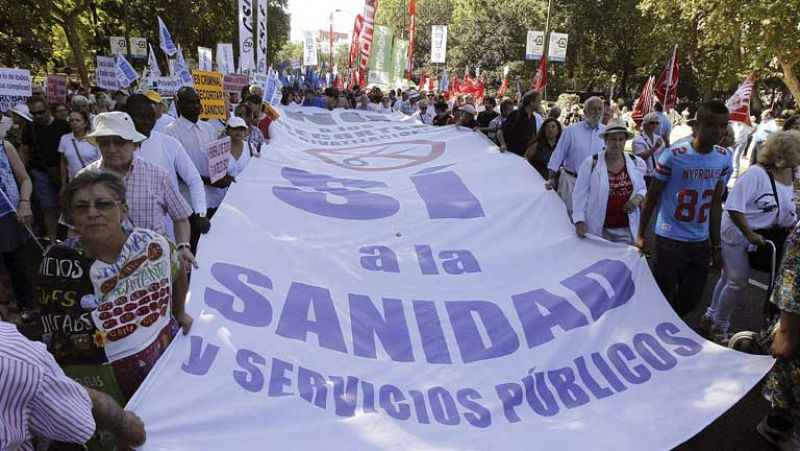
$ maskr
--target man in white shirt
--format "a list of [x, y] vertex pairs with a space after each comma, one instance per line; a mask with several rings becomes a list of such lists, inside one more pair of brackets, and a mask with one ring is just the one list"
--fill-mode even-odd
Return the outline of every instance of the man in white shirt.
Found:
[[[225, 189], [234, 181], [232, 177], [226, 175], [220, 180], [212, 184], [210, 178], [207, 144], [217, 139], [216, 131], [213, 126], [199, 119], [201, 108], [199, 95], [192, 87], [184, 86], [178, 90], [175, 101], [179, 117], [165, 129], [165, 133], [173, 137], [179, 141], [194, 164], [203, 180], [207, 207], [206, 213], [209, 220], [220, 204]], [[192, 249], [196, 249], [200, 234], [208, 232], [205, 219], [196, 214], [190, 217], [190, 222], [192, 227], [190, 244]], [[181, 192], [185, 198], [189, 200], [188, 190], [185, 185], [181, 185]]]
[[427, 100], [421, 100], [418, 105], [419, 106], [419, 110], [413, 113], [411, 117], [416, 121], [426, 125], [433, 125], [433, 120], [434, 114], [429, 110]]
[[159, 93], [155, 91], [148, 91], [144, 95], [154, 103], [156, 121], [153, 130], [160, 132], [163, 132], [167, 125], [173, 122], [176, 119], [165, 112], [167, 108], [163, 99]]
[[752, 138], [748, 153], [750, 160], [750, 165], [755, 165], [757, 160], [757, 156], [761, 146], [771, 134], [780, 129], [775, 120], [775, 112], [771, 109], [765, 109], [761, 116], [761, 123], [757, 126]]
[[[147, 137], [141, 144], [136, 156], [144, 160], [155, 164], [165, 169], [176, 192], [180, 190], [178, 175], [188, 188], [189, 194], [187, 201], [191, 206], [199, 221], [203, 223], [207, 222], [206, 216], [207, 212], [205, 193], [203, 182], [197, 169], [181, 143], [173, 137], [157, 131], [153, 128], [156, 121], [155, 107], [150, 98], [140, 94], [131, 96], [126, 103], [126, 112], [131, 116], [137, 131]], [[168, 234], [172, 237], [172, 231], [168, 229]]]
[[605, 130], [605, 125], [600, 123], [603, 113], [604, 106], [601, 98], [594, 96], [586, 100], [584, 104], [584, 119], [564, 129], [548, 164], [549, 178], [545, 183], [545, 189], [550, 190], [555, 188], [567, 207], [568, 214], [572, 217], [572, 196], [577, 176], [577, 170], [581, 163], [587, 158], [596, 154], [604, 148], [605, 144], [599, 134]]

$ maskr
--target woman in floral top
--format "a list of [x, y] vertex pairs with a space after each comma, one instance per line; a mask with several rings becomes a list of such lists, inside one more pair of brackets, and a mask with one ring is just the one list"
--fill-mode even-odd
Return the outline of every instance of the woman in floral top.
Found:
[[766, 400], [772, 404], [773, 410], [757, 427], [758, 432], [769, 442], [783, 449], [800, 449], [800, 430], [791, 431], [800, 423], [800, 354], [798, 350], [800, 346], [800, 227], [796, 226], [785, 244], [785, 256], [779, 271], [775, 289], [771, 300], [780, 310], [780, 318], [778, 324], [773, 328], [772, 355], [778, 360], [766, 378], [762, 393]]
[[159, 234], [145, 229], [124, 229], [123, 224], [127, 214], [124, 183], [114, 174], [97, 168], [81, 172], [66, 188], [62, 202], [66, 216], [75, 228], [79, 236], [49, 247], [39, 268], [38, 296], [42, 313], [43, 339], [61, 365], [82, 366], [80, 375], [103, 381], [98, 389], [124, 401], [130, 398], [171, 341], [179, 325], [187, 334], [194, 320], [183, 309], [188, 286], [186, 273], [181, 268], [174, 244]]

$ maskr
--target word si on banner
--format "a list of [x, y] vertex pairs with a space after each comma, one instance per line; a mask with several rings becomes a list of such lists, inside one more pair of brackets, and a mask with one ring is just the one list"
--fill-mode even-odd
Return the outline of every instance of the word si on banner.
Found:
[[66, 74], [49, 74], [46, 76], [45, 87], [45, 95], [49, 104], [66, 102], [68, 78]]
[[431, 33], [431, 63], [445, 63], [446, 58], [447, 38], [447, 25], [433, 25]]
[[98, 55], [96, 58], [96, 68], [95, 77], [97, 86], [103, 89], [114, 90], [118, 89], [120, 85], [117, 75], [115, 59], [116, 58], [112, 57]]
[[231, 140], [229, 136], [221, 139], [211, 142], [206, 145], [208, 160], [210, 179], [211, 183], [215, 183], [225, 176], [228, 168], [231, 151]]
[[219, 119], [226, 120], [228, 116], [224, 100], [223, 77], [221, 73], [207, 71], [193, 70], [192, 75], [193, 85], [200, 99], [201, 107], [200, 119]]
[[280, 108], [268, 154], [249, 161], [214, 217], [215, 225], [203, 238], [200, 268], [193, 273], [188, 311], [196, 319], [188, 337], [179, 334], [127, 406], [149, 426], [144, 450], [262, 449], [267, 442], [295, 450], [479, 450], [555, 449], [560, 450], [668, 450], [701, 430], [751, 389], [774, 363], [772, 357], [741, 354], [705, 341], [681, 321], [662, 296], [645, 261], [634, 248], [593, 238], [578, 239], [559, 196], [543, 189], [543, 179], [519, 156], [501, 153], [480, 134], [451, 127], [432, 127], [401, 120], [402, 114], [382, 115], [362, 111]]

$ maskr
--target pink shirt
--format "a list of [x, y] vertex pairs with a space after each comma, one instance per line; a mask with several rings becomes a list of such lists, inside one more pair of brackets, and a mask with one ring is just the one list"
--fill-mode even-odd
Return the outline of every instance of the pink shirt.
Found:
[[92, 416], [92, 403], [86, 390], [66, 376], [46, 349], [44, 344], [30, 341], [20, 334], [13, 324], [0, 321], [0, 449], [33, 450], [30, 440], [34, 436], [71, 443], [84, 443], [90, 439], [95, 430], [95, 422]]

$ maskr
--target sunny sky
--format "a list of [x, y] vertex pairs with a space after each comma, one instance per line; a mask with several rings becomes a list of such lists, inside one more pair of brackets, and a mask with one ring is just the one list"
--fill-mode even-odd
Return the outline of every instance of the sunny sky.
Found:
[[351, 33], [354, 21], [354, 14], [363, 14], [364, 0], [289, 0], [288, 7], [291, 18], [291, 41], [302, 41], [302, 31], [311, 30], [329, 29], [329, 14], [336, 9], [344, 10], [334, 14], [334, 31], [340, 32]]

